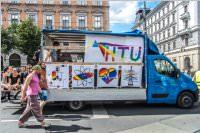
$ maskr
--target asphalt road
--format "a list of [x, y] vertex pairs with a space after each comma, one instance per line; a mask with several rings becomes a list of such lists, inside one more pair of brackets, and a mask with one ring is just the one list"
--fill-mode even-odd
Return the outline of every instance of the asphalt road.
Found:
[[191, 109], [180, 109], [175, 106], [171, 105], [148, 105], [143, 103], [127, 104], [117, 103], [119, 104], [101, 104], [89, 105], [84, 108], [84, 110], [75, 112], [73, 111], [69, 111], [67, 107], [63, 105], [50, 104], [44, 108], [44, 114], [48, 123], [51, 123], [51, 127], [47, 129], [40, 128], [39, 124], [32, 116], [27, 123], [29, 125], [27, 128], [19, 129], [17, 126], [17, 121], [19, 117], [22, 113], [24, 109], [17, 103], [8, 103], [6, 102], [1, 104], [1, 117], [0, 132], [3, 133], [42, 133], [63, 133], [68, 132], [77, 133], [135, 133], [133, 132], [139, 133], [160, 132], [169, 133], [173, 132], [188, 133], [200, 133], [200, 107], [199, 102]]

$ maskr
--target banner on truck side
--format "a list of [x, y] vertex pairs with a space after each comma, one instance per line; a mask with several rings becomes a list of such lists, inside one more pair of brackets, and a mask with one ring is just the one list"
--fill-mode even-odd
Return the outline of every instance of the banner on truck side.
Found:
[[48, 86], [50, 89], [55, 88], [69, 88], [69, 67], [68, 65], [56, 64], [46, 64], [46, 74]]
[[98, 76], [97, 87], [117, 87], [118, 85], [118, 67], [120, 66], [116, 65], [98, 65]]
[[108, 62], [115, 62], [124, 63], [122, 62], [131, 63], [142, 63], [144, 50], [144, 41], [142, 37], [132, 37], [128, 36], [124, 37], [120, 36], [102, 35], [86, 35], [85, 55], [84, 62]]
[[142, 66], [134, 66], [128, 65], [125, 65], [121, 66], [121, 87], [141, 87], [142, 85], [141, 86], [142, 78]]
[[72, 87], [75, 87], [80, 88], [78, 87], [85, 88], [94, 88], [94, 65], [73, 65], [72, 68]]

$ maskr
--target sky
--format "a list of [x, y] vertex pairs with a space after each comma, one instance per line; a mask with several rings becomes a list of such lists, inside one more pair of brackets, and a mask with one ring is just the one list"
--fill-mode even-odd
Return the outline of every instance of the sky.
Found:
[[[139, 0], [138, 1], [130, 0], [110, 0], [110, 19], [110, 30], [113, 32], [124, 32], [131, 31], [131, 29], [134, 24], [135, 19], [137, 10], [140, 8], [143, 8], [143, 1]], [[151, 8], [152, 9], [157, 5], [159, 4], [159, 1], [147, 1], [146, 6], [147, 8]]]

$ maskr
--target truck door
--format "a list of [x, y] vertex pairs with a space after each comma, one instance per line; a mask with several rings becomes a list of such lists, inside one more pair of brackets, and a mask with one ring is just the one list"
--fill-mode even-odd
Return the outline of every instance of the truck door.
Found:
[[172, 64], [169, 59], [162, 55], [155, 55], [151, 56], [148, 56], [148, 83], [147, 98], [147, 102], [150, 103], [172, 103], [176, 102], [176, 98], [179, 87], [180, 82], [178, 79], [177, 72], [177, 68], [173, 65]]

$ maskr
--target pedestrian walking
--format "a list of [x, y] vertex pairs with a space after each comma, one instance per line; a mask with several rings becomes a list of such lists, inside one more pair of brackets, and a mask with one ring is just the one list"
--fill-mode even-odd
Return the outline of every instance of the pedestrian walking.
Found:
[[44, 117], [41, 113], [41, 111], [39, 103], [37, 99], [39, 92], [41, 92], [41, 89], [39, 85], [39, 79], [38, 74], [40, 73], [41, 69], [42, 68], [38, 65], [36, 65], [32, 67], [32, 73], [29, 74], [26, 79], [22, 90], [22, 95], [21, 99], [22, 101], [26, 101], [26, 94], [27, 96], [27, 104], [26, 108], [23, 113], [20, 117], [18, 123], [18, 127], [21, 128], [27, 126], [24, 123], [28, 120], [32, 112], [33, 116], [37, 119], [37, 121], [41, 123], [41, 127], [45, 128], [50, 126], [49, 124], [44, 121]]

